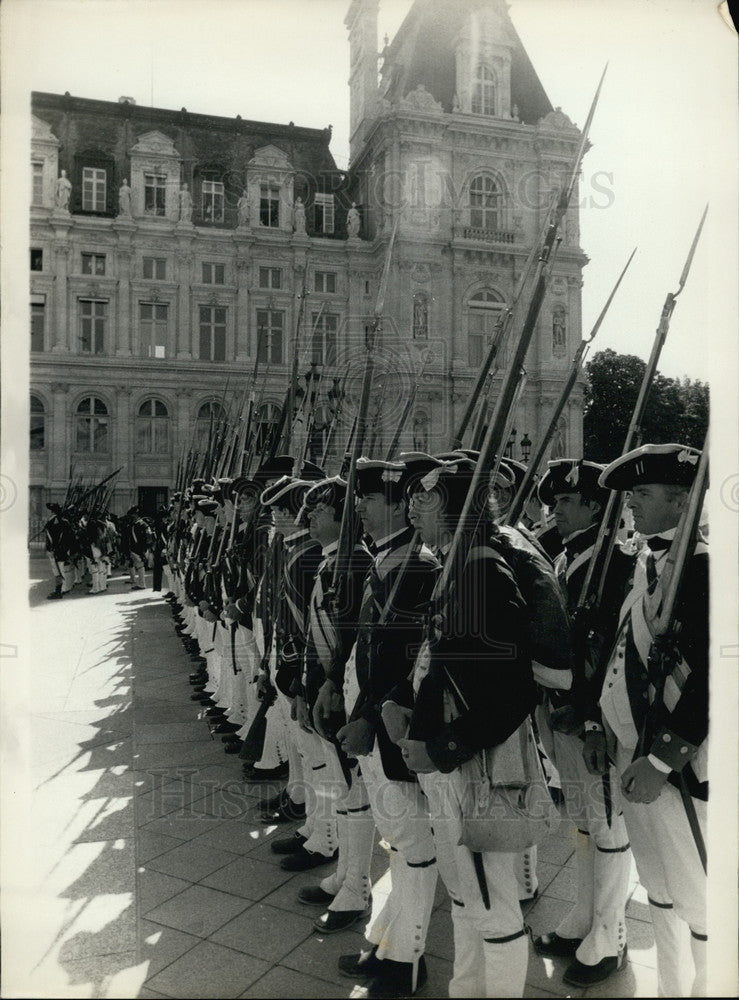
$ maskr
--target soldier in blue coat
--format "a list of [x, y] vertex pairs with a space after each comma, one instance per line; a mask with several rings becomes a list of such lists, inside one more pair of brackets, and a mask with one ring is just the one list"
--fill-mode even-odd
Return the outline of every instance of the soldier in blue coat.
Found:
[[[633, 585], [622, 606], [615, 644], [607, 665], [600, 702], [607, 747], [619, 773], [623, 813], [641, 883], [648, 894], [657, 951], [659, 991], [661, 996], [706, 995], [706, 879], [697, 842], [705, 839], [707, 798], [709, 602], [708, 547], [700, 536], [687, 563], [675, 613], [679, 627], [670, 657], [650, 660], [655, 622], [664, 597], [662, 576], [697, 469], [700, 452], [679, 444], [646, 444], [608, 465], [598, 481], [603, 488], [630, 492], [629, 501], [637, 534], [645, 543], [638, 556]], [[689, 959], [684, 953], [681, 928], [688, 924], [695, 976], [692, 985], [682, 982]]]

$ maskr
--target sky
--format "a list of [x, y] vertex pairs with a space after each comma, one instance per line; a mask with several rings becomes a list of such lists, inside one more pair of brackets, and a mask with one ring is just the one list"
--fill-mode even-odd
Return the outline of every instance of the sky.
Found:
[[[713, 0], [523, 0], [511, 0], [510, 14], [553, 105], [561, 107], [576, 124], [582, 124], [604, 65], [609, 64], [581, 180], [581, 244], [590, 261], [583, 274], [583, 333], [589, 330], [632, 248], [639, 246], [632, 267], [593, 346], [648, 357], [666, 294], [674, 291], [705, 203], [710, 203], [709, 214], [686, 289], [678, 301], [660, 363], [663, 374], [714, 381], [725, 373], [724, 337], [736, 338], [736, 181], [737, 175], [736, 34], [720, 20]], [[131, 95], [139, 104], [316, 127], [333, 124], [332, 152], [339, 167], [348, 167], [349, 52], [344, 18], [349, 0], [3, 0], [3, 110], [26, 107], [23, 96], [33, 89], [110, 100]], [[381, 0], [378, 49], [386, 32], [392, 38], [410, 6], [409, 0]]]

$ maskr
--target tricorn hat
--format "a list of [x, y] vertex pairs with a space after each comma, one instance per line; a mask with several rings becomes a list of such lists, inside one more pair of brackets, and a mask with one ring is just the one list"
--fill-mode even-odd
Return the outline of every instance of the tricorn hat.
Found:
[[695, 478], [701, 453], [699, 450], [682, 444], [670, 443], [668, 444], [647, 444], [620, 457], [606, 467], [599, 477], [599, 484], [602, 488], [622, 491], [629, 490], [638, 485], [657, 484], [661, 485], [690, 486]]

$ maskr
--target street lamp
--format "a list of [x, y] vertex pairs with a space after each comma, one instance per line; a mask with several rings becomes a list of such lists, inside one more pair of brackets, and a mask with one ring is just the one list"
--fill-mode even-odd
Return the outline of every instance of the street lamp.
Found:
[[520, 444], [522, 454], [522, 458], [525, 463], [528, 463], [532, 447], [532, 443], [526, 431], [525, 432]]

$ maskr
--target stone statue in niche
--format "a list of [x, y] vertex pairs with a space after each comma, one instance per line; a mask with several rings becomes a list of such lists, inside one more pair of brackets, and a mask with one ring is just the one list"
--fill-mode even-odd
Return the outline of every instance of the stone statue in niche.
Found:
[[414, 300], [413, 315], [413, 339], [426, 339], [428, 335], [428, 312], [426, 299], [424, 295], [417, 295]]
[[245, 227], [250, 225], [250, 204], [247, 189], [244, 189], [237, 203], [238, 221], [238, 225]]
[[192, 219], [193, 204], [192, 197], [189, 191], [187, 183], [183, 183], [179, 193], [179, 222], [191, 223]]
[[553, 314], [552, 323], [552, 349], [554, 354], [563, 354], [566, 350], [566, 323], [564, 310], [560, 309], [556, 309]]
[[127, 180], [125, 177], [119, 191], [119, 215], [130, 219], [132, 214], [131, 207], [131, 202], [132, 192]]
[[305, 234], [306, 230], [306, 222], [305, 207], [302, 198], [298, 197], [295, 202], [293, 214], [293, 223], [294, 231], [299, 234]]
[[72, 187], [71, 183], [67, 177], [66, 170], [62, 168], [60, 176], [57, 181], [55, 192], [55, 207], [64, 211], [69, 211], [69, 204], [71, 195]]
[[359, 238], [360, 222], [360, 216], [355, 203], [353, 202], [347, 214], [347, 233], [349, 238]]
[[550, 459], [552, 460], [565, 456], [565, 429], [563, 420], [560, 420], [558, 423], [552, 439]]

